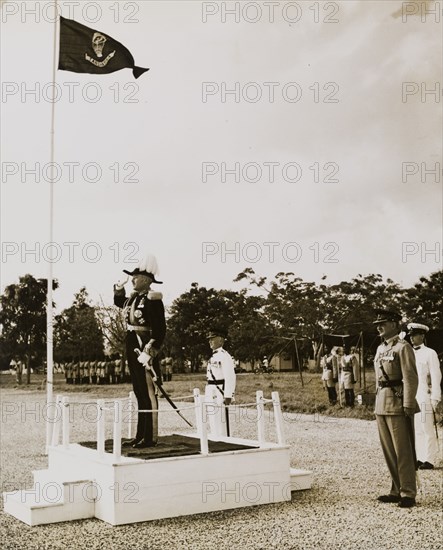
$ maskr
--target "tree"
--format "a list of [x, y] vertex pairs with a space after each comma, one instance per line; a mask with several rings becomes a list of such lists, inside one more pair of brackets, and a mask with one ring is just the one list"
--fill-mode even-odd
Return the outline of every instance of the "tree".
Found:
[[192, 373], [197, 371], [203, 358], [208, 357], [210, 353], [207, 337], [209, 330], [215, 325], [224, 327], [227, 331], [234, 321], [233, 302], [236, 296], [235, 292], [224, 290], [207, 289], [194, 282], [188, 292], [184, 293], [174, 301], [170, 308], [168, 322], [168, 330], [165, 345], [177, 357], [182, 360], [190, 360]]
[[[273, 342], [274, 352], [278, 353], [283, 350], [291, 356], [293, 368], [301, 368], [302, 359], [299, 355], [300, 346], [295, 344], [295, 340], [302, 341], [307, 339], [314, 343], [319, 340], [324, 329], [323, 321], [324, 317], [322, 298], [320, 289], [313, 283], [306, 282], [292, 273], [278, 273], [273, 281], [268, 281], [266, 277], [256, 277], [255, 273], [251, 268], [247, 268], [236, 277], [235, 281], [247, 280], [249, 284], [265, 291], [265, 301], [263, 305], [263, 313], [268, 326], [268, 339]], [[306, 351], [306, 347], [302, 346], [302, 350]]]
[[110, 355], [117, 354], [121, 355], [124, 359], [126, 356], [125, 342], [126, 334], [126, 328], [125, 317], [123, 309], [112, 306], [105, 306], [103, 299], [100, 306], [96, 308], [96, 314], [98, 323], [101, 331], [104, 336], [107, 350]]
[[[25, 361], [27, 367], [27, 384], [30, 383], [31, 366], [42, 361], [45, 354], [47, 325], [46, 317], [47, 279], [35, 279], [30, 273], [19, 278], [19, 283], [8, 285], [0, 299], [0, 312], [1, 340], [3, 352], [11, 357], [15, 357]], [[53, 280], [53, 290], [59, 287], [57, 282]]]
[[[322, 338], [324, 333], [355, 334], [365, 330], [372, 331], [372, 324], [375, 308], [395, 309], [403, 312], [405, 303], [405, 290], [391, 279], [384, 280], [381, 274], [360, 275], [349, 281], [344, 281], [335, 285], [329, 285], [323, 282], [318, 285], [312, 282], [306, 282], [292, 273], [278, 273], [273, 281], [268, 281], [266, 277], [257, 277], [251, 268], [247, 268], [237, 276], [236, 281], [247, 280], [249, 284], [265, 292], [266, 299], [263, 309], [264, 314], [274, 331], [274, 338], [282, 342], [285, 349], [292, 357], [294, 368], [297, 362], [301, 362], [299, 355], [303, 358], [312, 356], [318, 360], [321, 349]], [[285, 339], [288, 345], [284, 345]]]
[[103, 347], [104, 337], [95, 314], [95, 308], [90, 305], [88, 294], [84, 286], [76, 295], [72, 306], [62, 311], [60, 315], [56, 316], [56, 323], [54, 331], [55, 349], [54, 354], [58, 361], [66, 361], [74, 358], [78, 358], [82, 360], [102, 357], [104, 353]]
[[233, 323], [230, 329], [229, 352], [237, 359], [244, 362], [250, 362], [254, 365], [255, 361], [266, 355], [270, 360], [275, 353], [275, 330], [265, 313], [266, 300], [263, 296], [247, 295], [246, 290], [242, 289], [236, 297], [233, 303]]
[[408, 320], [423, 322], [431, 328], [443, 328], [443, 269], [432, 274], [428, 277], [421, 277], [417, 283], [411, 288], [407, 290], [406, 295], [407, 300], [405, 304], [404, 311]]

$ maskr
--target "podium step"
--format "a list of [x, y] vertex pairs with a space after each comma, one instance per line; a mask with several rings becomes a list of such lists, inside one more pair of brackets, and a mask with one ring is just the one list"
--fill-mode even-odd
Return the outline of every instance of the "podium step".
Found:
[[45, 480], [44, 474], [37, 474], [37, 480], [32, 489], [13, 491], [4, 493], [4, 511], [12, 515], [31, 526], [81, 519], [92, 518], [95, 511], [94, 488], [90, 480], [54, 480], [48, 473]]
[[313, 475], [312, 471], [300, 469], [290, 468], [290, 472], [291, 492], [295, 491], [302, 490], [310, 489], [312, 485], [313, 479]]

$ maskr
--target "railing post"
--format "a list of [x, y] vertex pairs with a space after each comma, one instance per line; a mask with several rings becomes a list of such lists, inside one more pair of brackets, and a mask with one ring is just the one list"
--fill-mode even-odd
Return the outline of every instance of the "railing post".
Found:
[[193, 390], [195, 409], [197, 432], [198, 437], [201, 437], [202, 429], [202, 415], [203, 417], [202, 401], [199, 388], [196, 388]]
[[99, 399], [97, 402], [97, 450], [100, 458], [104, 457], [105, 441], [105, 409], [104, 411], [105, 404], [105, 400]]
[[134, 391], [130, 391], [129, 394], [129, 404], [128, 427], [128, 438], [132, 440], [134, 432], [134, 427], [136, 415], [135, 413], [137, 408], [137, 404]]
[[69, 414], [69, 398], [65, 396], [62, 400], [62, 421], [63, 425], [62, 429], [63, 433], [62, 440], [63, 438], [63, 446], [65, 449], [69, 448], [70, 433]]
[[201, 425], [200, 442], [201, 454], [207, 455], [209, 454], [208, 439], [207, 416], [207, 403], [203, 401], [202, 403], [201, 398], [200, 399], [202, 406], [202, 414]]
[[120, 462], [121, 458], [121, 446], [122, 424], [122, 404], [120, 400], [116, 400], [114, 403], [114, 418], [113, 441], [113, 454], [114, 462]]
[[55, 423], [53, 427], [52, 435], [52, 439], [51, 446], [59, 446], [60, 427], [62, 423], [63, 410], [62, 401], [62, 395], [56, 395], [55, 405], [56, 409], [55, 418]]
[[263, 448], [265, 441], [265, 423], [264, 412], [263, 393], [260, 389], [256, 392], [257, 414], [257, 429], [259, 446]]
[[279, 397], [279, 392], [272, 392], [272, 397], [274, 413], [274, 420], [275, 418], [277, 436], [278, 444], [283, 446], [286, 444], [283, 429], [283, 419], [280, 402]]

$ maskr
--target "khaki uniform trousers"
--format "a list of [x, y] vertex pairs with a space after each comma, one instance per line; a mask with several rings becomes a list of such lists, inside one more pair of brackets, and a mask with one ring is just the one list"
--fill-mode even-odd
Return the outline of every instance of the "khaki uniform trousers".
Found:
[[376, 415], [380, 441], [382, 449], [392, 480], [390, 495], [415, 498], [416, 494], [416, 474], [414, 456], [410, 436], [410, 429], [407, 422], [412, 422], [412, 427], [414, 421], [403, 415]]

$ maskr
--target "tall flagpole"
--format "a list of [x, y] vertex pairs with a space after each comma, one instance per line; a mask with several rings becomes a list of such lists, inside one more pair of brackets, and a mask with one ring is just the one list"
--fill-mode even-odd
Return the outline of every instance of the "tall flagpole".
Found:
[[[47, 394], [46, 437], [46, 453], [48, 453], [48, 448], [52, 440], [52, 432], [54, 416], [53, 391], [53, 264], [49, 260], [48, 265], [47, 294]], [[49, 206], [49, 242], [53, 243], [53, 233], [54, 175], [54, 169], [55, 153], [54, 149], [55, 139], [55, 102], [53, 97], [51, 112], [50, 151]], [[55, 90], [57, 61], [58, 0], [54, 0], [54, 17], [53, 40], [53, 57], [52, 78], [53, 90]]]

